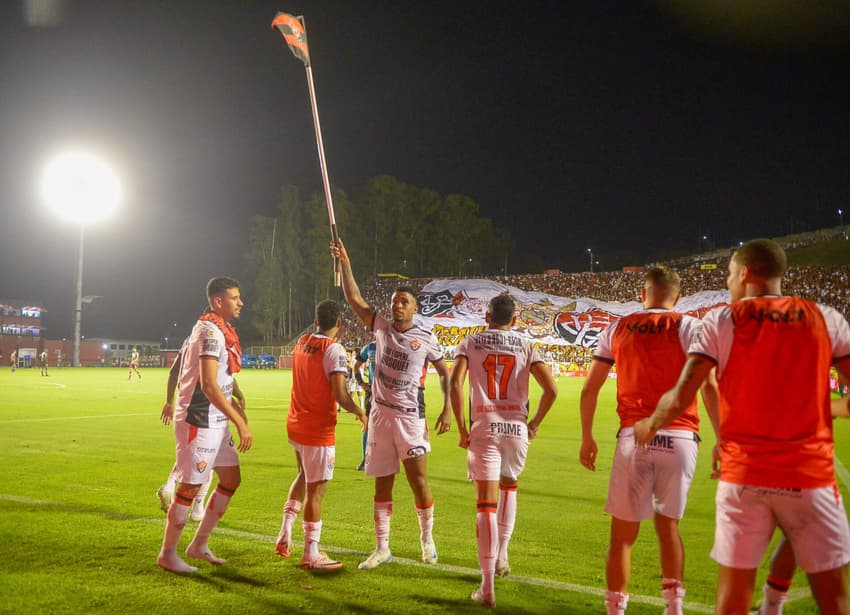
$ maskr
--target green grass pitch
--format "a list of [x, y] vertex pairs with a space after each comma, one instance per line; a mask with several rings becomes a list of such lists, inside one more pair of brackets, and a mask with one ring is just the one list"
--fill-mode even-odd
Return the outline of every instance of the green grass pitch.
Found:
[[[242, 457], [243, 482], [209, 544], [228, 564], [215, 569], [202, 561], [198, 574], [186, 577], [168, 573], [155, 566], [165, 521], [154, 494], [172, 466], [174, 452], [172, 430], [159, 422], [167, 370], [143, 369], [143, 379], [128, 381], [124, 369], [53, 369], [45, 379], [36, 368], [12, 373], [6, 367], [0, 373], [0, 461], [6, 472], [0, 488], [0, 613], [272, 613], [477, 613], [483, 610], [468, 599], [478, 580], [473, 489], [466, 479], [465, 452], [457, 446], [456, 431], [433, 438], [428, 472], [436, 503], [435, 537], [441, 562], [432, 568], [420, 563], [417, 523], [410, 492], [402, 474], [396, 484], [391, 546], [396, 561], [372, 571], [358, 571], [356, 565], [373, 547], [372, 482], [354, 469], [360, 459], [360, 433], [353, 417], [343, 412], [337, 430], [337, 467], [324, 503], [322, 547], [346, 564], [338, 574], [312, 574], [299, 569], [300, 542], [289, 560], [275, 558], [272, 544], [280, 525], [281, 508], [295, 471], [284, 423], [291, 379], [289, 371], [243, 371], [239, 375], [255, 440], [254, 448]], [[578, 403], [581, 379], [559, 379], [560, 396], [531, 446], [526, 470], [520, 480], [518, 520], [510, 551], [513, 576], [497, 580], [497, 613], [601, 613], [609, 519], [603, 511], [616, 430], [613, 381], [604, 386], [594, 432], [601, 449], [595, 474], [578, 464], [580, 437]], [[713, 537], [713, 481], [709, 480], [712, 433], [704, 420], [704, 440], [682, 530], [686, 551], [686, 612], [711, 613], [717, 568], [708, 555]], [[633, 553], [629, 614], [661, 613], [660, 574], [652, 523], [645, 523]], [[804, 577], [798, 573], [787, 613], [815, 613]], [[836, 424], [838, 459], [850, 464], [850, 420]], [[429, 424], [433, 425], [440, 404], [437, 380], [431, 375], [427, 392]], [[847, 473], [839, 463], [839, 482], [847, 498]], [[185, 549], [195, 524], [189, 522], [180, 545]], [[532, 385], [532, 408], [540, 392]], [[301, 538], [299, 522], [293, 537]]]

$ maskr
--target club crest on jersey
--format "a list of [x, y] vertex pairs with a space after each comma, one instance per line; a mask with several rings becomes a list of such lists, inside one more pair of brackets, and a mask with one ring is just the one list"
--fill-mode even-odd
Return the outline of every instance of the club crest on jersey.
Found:
[[205, 461], [201, 461], [195, 464], [195, 466], [196, 470], [200, 473], [202, 473], [207, 469], [208, 465]]
[[409, 344], [411, 350], [416, 351], [421, 347], [421, 343], [417, 340], [411, 340]]

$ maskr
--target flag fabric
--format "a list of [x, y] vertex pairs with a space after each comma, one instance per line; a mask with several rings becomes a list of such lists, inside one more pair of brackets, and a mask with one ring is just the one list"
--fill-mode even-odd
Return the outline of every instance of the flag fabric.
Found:
[[283, 36], [290, 49], [296, 57], [302, 61], [306, 66], [310, 65], [309, 55], [306, 32], [303, 23], [295, 16], [282, 12], [278, 12], [272, 22], [272, 27], [277, 27]]
[[[592, 349], [596, 347], [599, 334], [613, 322], [624, 316], [644, 308], [639, 301], [623, 302], [605, 302], [586, 297], [564, 297], [525, 291], [489, 280], [470, 279], [432, 280], [422, 288], [418, 297], [419, 310], [414, 316], [414, 324], [434, 333], [441, 345], [452, 349], [466, 337], [486, 328], [485, 314], [490, 298], [508, 292], [517, 302], [517, 318], [515, 329], [536, 346], [581, 346]], [[701, 318], [708, 311], [729, 302], [728, 291], [713, 290], [699, 292], [680, 299], [672, 310]]]

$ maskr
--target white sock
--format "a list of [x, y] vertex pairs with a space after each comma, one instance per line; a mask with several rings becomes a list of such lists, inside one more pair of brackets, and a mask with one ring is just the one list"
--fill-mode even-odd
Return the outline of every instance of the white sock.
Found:
[[291, 543], [291, 531], [295, 521], [302, 507], [302, 502], [295, 499], [288, 499], [284, 505], [281, 528], [276, 542], [280, 542], [285, 539], [287, 543]]
[[498, 560], [508, 560], [508, 547], [515, 525], [517, 510], [517, 487], [504, 487], [500, 486], [500, 497], [498, 505], [497, 514], [499, 533], [499, 545]]
[[683, 615], [682, 606], [683, 598], [686, 594], [681, 580], [676, 579], [662, 578], [662, 596], [666, 603], [665, 615]]
[[763, 588], [763, 600], [759, 611], [759, 615], [782, 615], [783, 606], [788, 598], [788, 590], [784, 591], [780, 589], [773, 587], [766, 582]]
[[210, 475], [207, 481], [201, 485], [195, 497], [196, 502], [200, 501], [202, 507], [205, 500], [212, 482], [212, 475]]
[[430, 505], [424, 508], [421, 508], [417, 505], [415, 505], [420, 528], [420, 540], [424, 542], [432, 540], [432, 534], [434, 518], [433, 516], [434, 510], [434, 502], [432, 501]]
[[376, 548], [380, 551], [384, 551], [389, 550], [390, 524], [393, 502], [389, 501], [382, 502], [374, 501], [374, 520], [376, 540]]
[[605, 595], [605, 603], [607, 611], [607, 615], [624, 615], [627, 605], [629, 597], [627, 593], [606, 590]]
[[208, 502], [205, 510], [204, 517], [198, 527], [189, 548], [196, 552], [201, 551], [209, 553], [208, 544], [208, 540], [213, 530], [225, 512], [234, 493], [235, 489], [228, 488], [219, 483], [216, 489]]
[[304, 533], [304, 554], [302, 559], [305, 561], [310, 561], [319, 555], [319, 551], [318, 547], [321, 535], [322, 527], [322, 520], [314, 522], [303, 521], [302, 526]]
[[161, 551], [161, 555], [172, 554], [176, 555], [176, 550], [183, 530], [185, 526], [192, 500], [190, 496], [186, 496], [178, 492], [176, 493], [167, 513], [165, 531]]
[[482, 575], [481, 590], [485, 596], [494, 596], [494, 580], [497, 554], [499, 547], [499, 541], [496, 510], [498, 503], [478, 500], [477, 504], [476, 527], [476, 533], [478, 548], [478, 560]]

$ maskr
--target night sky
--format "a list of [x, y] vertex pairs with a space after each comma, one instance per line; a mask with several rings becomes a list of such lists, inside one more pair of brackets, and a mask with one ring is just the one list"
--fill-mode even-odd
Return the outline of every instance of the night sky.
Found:
[[[547, 265], [573, 271], [587, 269], [587, 248], [601, 260], [641, 263], [674, 250], [697, 250], [702, 234], [717, 247], [747, 239], [838, 225], [838, 208], [850, 209], [850, 4], [812, 1], [799, 10], [791, 0], [774, 2], [771, 14], [759, 15], [759, 2], [714, 3], [708, 0], [609, 2], [472, 2], [68, 0], [54, 26], [31, 27], [22, 2], [5, 1], [0, 12], [0, 300], [44, 303], [48, 338], [70, 336], [78, 230], [48, 213], [39, 197], [39, 178], [49, 155], [64, 146], [88, 146], [113, 163], [124, 185], [125, 199], [117, 215], [87, 229], [83, 295], [103, 296], [83, 310], [83, 335], [156, 339], [187, 331], [204, 302], [203, 284], [213, 275], [242, 273], [248, 217], [274, 213], [282, 184], [297, 184], [304, 198], [321, 189], [305, 73], [270, 23], [277, 10], [305, 15], [330, 179], [352, 195], [372, 176], [386, 174], [418, 186], [471, 196], [494, 222], [511, 230], [520, 250]], [[737, 6], [737, 14], [714, 13], [713, 4]]]

